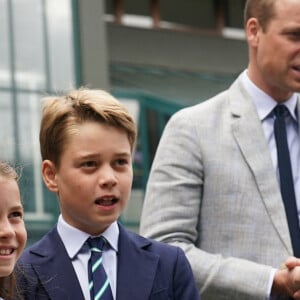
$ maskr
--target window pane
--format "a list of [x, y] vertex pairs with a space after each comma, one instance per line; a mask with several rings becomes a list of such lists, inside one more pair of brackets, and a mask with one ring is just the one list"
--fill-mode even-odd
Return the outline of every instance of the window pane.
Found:
[[73, 65], [74, 58], [73, 51], [72, 15], [71, 0], [47, 0], [47, 11], [49, 47], [51, 76], [51, 88], [54, 90], [68, 89], [74, 87], [75, 79], [75, 75]]
[[194, 0], [178, 1], [174, 6], [174, 0], [161, 0], [159, 4], [161, 12], [161, 20], [165, 21], [179, 24], [189, 26], [212, 29], [215, 27], [215, 20], [214, 1], [208, 0]]
[[1, 119], [0, 126], [0, 150], [1, 156], [0, 158], [6, 160], [10, 161], [14, 161], [15, 155], [15, 146], [14, 129], [14, 125], [13, 110], [12, 103], [11, 94], [7, 92], [0, 92], [0, 121]]
[[26, 163], [32, 162], [35, 156], [40, 157], [39, 148], [39, 137], [40, 115], [40, 95], [33, 93], [28, 93], [24, 94], [18, 93], [18, 127], [19, 135], [20, 155], [20, 160]]
[[150, 1], [148, 0], [128, 0], [124, 2], [124, 10], [125, 14], [143, 15], [148, 16], [151, 14]]
[[109, 14], [114, 14], [114, 0], [105, 0], [105, 12]]
[[36, 201], [42, 201], [43, 197], [42, 187], [42, 181], [40, 169], [40, 164], [39, 137], [40, 115], [40, 95], [33, 93], [18, 93], [18, 133], [19, 139], [18, 144], [20, 156], [20, 160], [23, 166], [23, 175], [21, 178], [20, 183], [22, 188], [23, 196], [26, 201], [24, 201], [24, 207], [27, 212], [34, 212], [38, 210], [37, 208]]
[[3, 0], [0, 0], [0, 55], [0, 87], [6, 87], [10, 86], [11, 82], [11, 77], [10, 68], [9, 39], [10, 35], [8, 33], [8, 12], [7, 1]]
[[29, 88], [33, 89], [40, 88], [45, 88], [45, 69], [44, 62], [43, 39], [43, 28], [42, 8], [40, 0], [14, 0], [13, 5], [14, 35], [16, 76], [16, 80], [18, 88]]
[[229, 0], [228, 3], [226, 14], [227, 17], [226, 24], [227, 27], [231, 27], [243, 29], [243, 19], [244, 1]]

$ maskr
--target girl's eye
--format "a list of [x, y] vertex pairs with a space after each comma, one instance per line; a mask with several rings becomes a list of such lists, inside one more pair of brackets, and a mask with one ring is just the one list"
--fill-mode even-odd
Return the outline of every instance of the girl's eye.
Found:
[[22, 220], [23, 216], [23, 212], [19, 211], [15, 211], [15, 212], [10, 213], [9, 217], [12, 218], [21, 218]]

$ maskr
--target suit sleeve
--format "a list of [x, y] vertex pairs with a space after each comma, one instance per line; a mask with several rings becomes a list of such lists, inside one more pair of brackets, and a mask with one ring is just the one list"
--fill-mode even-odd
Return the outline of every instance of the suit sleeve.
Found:
[[200, 300], [199, 292], [196, 286], [195, 280], [193, 276], [192, 270], [188, 261], [182, 249], [177, 248], [178, 256], [176, 263], [174, 275], [174, 280], [173, 284], [174, 288], [174, 299], [179, 300], [183, 299], [196, 300]]
[[[224, 257], [220, 254], [207, 252], [195, 246], [201, 239], [201, 232], [198, 232], [199, 217], [204, 190], [205, 170], [197, 129], [188, 113], [184, 109], [172, 116], [166, 127], [159, 144], [149, 177], [141, 220], [141, 235], [179, 246], [183, 249], [190, 263], [199, 289], [204, 299], [229, 299], [233, 300], [244, 299], [250, 299], [265, 300], [268, 292], [268, 283], [271, 272], [271, 267], [235, 257]], [[205, 134], [201, 136], [202, 141], [210, 137]], [[211, 238], [214, 239], [212, 227]]]

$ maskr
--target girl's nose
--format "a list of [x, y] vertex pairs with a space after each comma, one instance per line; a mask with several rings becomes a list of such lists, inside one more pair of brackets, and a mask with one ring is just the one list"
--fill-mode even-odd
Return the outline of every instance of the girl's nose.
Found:
[[5, 218], [5, 220], [0, 220], [0, 237], [1, 239], [10, 237], [14, 235], [14, 231], [12, 226], [10, 222], [9, 223], [9, 219]]

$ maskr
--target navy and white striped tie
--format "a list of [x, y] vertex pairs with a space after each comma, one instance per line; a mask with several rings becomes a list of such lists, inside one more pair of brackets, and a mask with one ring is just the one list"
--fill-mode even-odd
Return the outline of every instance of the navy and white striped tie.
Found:
[[88, 265], [89, 281], [89, 285], [91, 300], [113, 300], [112, 294], [110, 286], [109, 280], [105, 272], [102, 262], [102, 250], [106, 242], [104, 237], [100, 236], [95, 238], [89, 238], [88, 243], [91, 250], [91, 256]]

